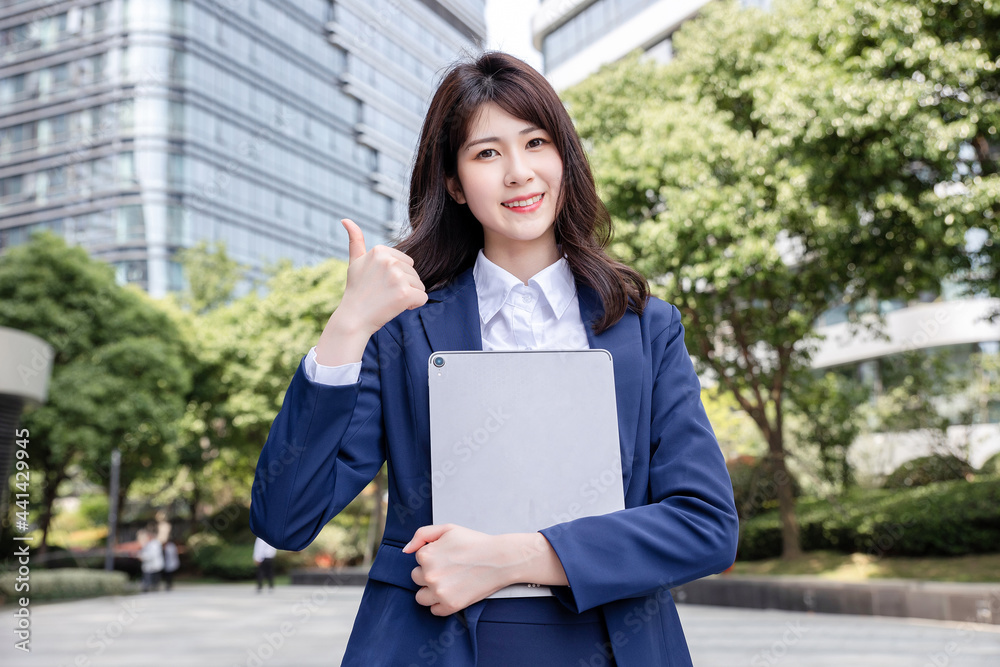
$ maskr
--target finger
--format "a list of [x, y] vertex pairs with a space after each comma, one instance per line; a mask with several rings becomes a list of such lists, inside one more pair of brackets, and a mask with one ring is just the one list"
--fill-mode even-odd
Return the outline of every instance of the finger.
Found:
[[440, 604], [440, 600], [432, 593], [428, 587], [421, 587], [415, 595], [415, 601], [423, 606], [431, 606]]
[[412, 302], [407, 306], [407, 310], [412, 310], [420, 307], [426, 304], [428, 300], [428, 295], [421, 289], [414, 292]]
[[394, 248], [389, 248], [392, 252], [392, 256], [396, 259], [405, 264], [411, 267], [414, 265], [414, 261], [411, 257], [400, 251]]
[[433, 615], [441, 617], [451, 615], [457, 611], [459, 611], [452, 606], [446, 605], [443, 603], [436, 603], [430, 606], [430, 611]]
[[430, 525], [421, 527], [415, 531], [414, 536], [402, 550], [405, 553], [411, 553], [416, 551], [425, 545], [438, 540], [442, 536], [453, 527], [450, 523], [441, 525]]
[[422, 292], [426, 292], [426, 288], [422, 281], [418, 278], [409, 277], [408, 284], [414, 289]]
[[366, 254], [365, 242], [363, 233], [359, 226], [350, 219], [342, 219], [341, 222], [348, 234], [349, 238], [349, 263]]
[[424, 576], [422, 567], [418, 566], [412, 570], [411, 575], [411, 579], [419, 586], [423, 587], [427, 586], [427, 582]]
[[418, 274], [412, 267], [406, 266], [397, 266], [394, 269], [394, 276], [400, 280], [405, 282], [412, 287], [421, 291], [425, 291], [425, 287]]

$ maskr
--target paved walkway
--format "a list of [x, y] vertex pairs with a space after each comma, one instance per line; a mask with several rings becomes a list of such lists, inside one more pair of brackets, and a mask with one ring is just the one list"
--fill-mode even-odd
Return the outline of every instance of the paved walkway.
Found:
[[[31, 654], [14, 649], [12, 606], [0, 609], [0, 665], [7, 667], [154, 667], [176, 665], [187, 667], [302, 667], [339, 665], [361, 595], [360, 587], [280, 587], [272, 594], [256, 595], [251, 585], [181, 586], [172, 592], [49, 604], [35, 604], [31, 608]], [[680, 610], [696, 667], [776, 667], [997, 667], [1000, 663], [1000, 628], [993, 626], [917, 620], [681, 605]]]

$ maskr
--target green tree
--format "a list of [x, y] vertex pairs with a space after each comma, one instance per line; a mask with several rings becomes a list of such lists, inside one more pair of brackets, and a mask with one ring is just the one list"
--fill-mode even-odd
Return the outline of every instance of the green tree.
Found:
[[[294, 269], [288, 266], [276, 267], [261, 294], [253, 292], [234, 300], [216, 299], [213, 307], [199, 314], [183, 309], [183, 298], [173, 313], [186, 337], [197, 350], [194, 372], [200, 386], [193, 393], [185, 414], [181, 462], [188, 479], [188, 502], [195, 517], [233, 510], [234, 517], [247, 504], [255, 465], [272, 422], [280, 408], [288, 384], [303, 355], [316, 343], [331, 313], [340, 301], [346, 282], [346, 262], [331, 260], [316, 266]], [[384, 475], [378, 476], [373, 494], [365, 494], [347, 510], [359, 524], [374, 527], [367, 537], [369, 542], [380, 535], [380, 502], [385, 482]], [[187, 278], [192, 287], [198, 284], [200, 272], [194, 271]]]
[[[797, 0], [775, 3], [773, 11], [739, 10], [734, 3], [711, 3], [674, 36], [675, 59], [664, 67], [633, 57], [606, 68], [566, 93], [565, 98], [589, 149], [601, 192], [621, 234], [612, 249], [651, 278], [655, 292], [676, 304], [685, 318], [688, 344], [701, 369], [725, 387], [757, 425], [768, 444], [772, 471], [786, 479], [786, 399], [792, 381], [807, 372], [818, 317], [834, 305], [847, 304], [856, 316], [881, 299], [911, 297], [959, 271], [996, 272], [985, 251], [973, 263], [965, 251], [965, 233], [974, 226], [996, 239], [996, 173], [993, 151], [968, 153], [967, 146], [995, 137], [998, 118], [996, 63], [1000, 6], [986, 2]], [[792, 490], [787, 483], [778, 487], [784, 555], [791, 558], [801, 553]], [[974, 209], [961, 221], [952, 210]], [[995, 28], [986, 39], [983, 26]]]
[[829, 371], [818, 376], [809, 373], [801, 381], [794, 383], [788, 395], [789, 407], [796, 417], [791, 430], [800, 446], [815, 449], [819, 463], [818, 477], [836, 491], [842, 492], [854, 483], [854, 476], [848, 456], [849, 448], [864, 428], [859, 408], [868, 398], [869, 392], [856, 380]]
[[177, 298], [182, 307], [196, 314], [204, 314], [230, 301], [235, 289], [246, 269], [237, 261], [229, 256], [222, 242], [211, 244], [204, 240], [191, 247], [178, 251], [176, 259], [182, 264], [185, 285]]
[[164, 456], [165, 446], [172, 438], [191, 380], [183, 364], [183, 345], [171, 320], [141, 291], [117, 285], [109, 265], [89, 258], [83, 248], [69, 247], [60, 237], [47, 233], [33, 236], [30, 243], [10, 249], [0, 260], [0, 324], [33, 333], [53, 346], [53, 370], [47, 403], [25, 413], [23, 423], [32, 433], [31, 470], [41, 478], [43, 488], [38, 523], [45, 543], [60, 483], [68, 478], [72, 464], [80, 464], [92, 480], [106, 486], [111, 449], [118, 448], [122, 451], [122, 499], [132, 481], [148, 475], [168, 462]]
[[208, 244], [201, 242], [178, 253], [184, 276], [184, 286], [179, 293], [169, 295], [162, 304], [176, 323], [191, 352], [187, 364], [192, 374], [192, 387], [181, 423], [176, 452], [177, 470], [157, 481], [158, 495], [166, 505], [182, 498], [190, 509], [190, 520], [196, 524], [201, 521], [200, 510], [204, 499], [208, 500], [213, 510], [234, 500], [227, 483], [229, 468], [212, 464], [221, 455], [220, 442], [227, 434], [227, 419], [224, 410], [230, 391], [224, 356], [218, 353], [216, 341], [226, 338], [226, 332], [220, 331], [210, 314], [233, 301], [235, 289], [247, 269], [229, 256], [223, 243]]

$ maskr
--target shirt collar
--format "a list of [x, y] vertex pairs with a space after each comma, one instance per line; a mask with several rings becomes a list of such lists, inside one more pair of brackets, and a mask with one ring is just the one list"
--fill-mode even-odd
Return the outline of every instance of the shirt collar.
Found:
[[[475, 262], [473, 275], [476, 287], [480, 316], [483, 323], [489, 322], [503, 306], [513, 288], [522, 283], [519, 279], [486, 258], [481, 249]], [[537, 288], [549, 304], [557, 319], [561, 318], [576, 296], [576, 287], [575, 280], [566, 258], [564, 256], [530, 278], [528, 284]]]

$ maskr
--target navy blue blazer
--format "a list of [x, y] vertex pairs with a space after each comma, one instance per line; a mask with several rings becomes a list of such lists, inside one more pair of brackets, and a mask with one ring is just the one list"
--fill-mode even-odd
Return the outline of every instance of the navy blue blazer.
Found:
[[[388, 511], [384, 537], [372, 566], [343, 663], [367, 667], [409, 665], [472, 666], [476, 660], [475, 629], [484, 601], [448, 617], [436, 617], [413, 600], [418, 588], [411, 579], [416, 557], [401, 551], [418, 527], [432, 524], [427, 361], [433, 351], [482, 349], [476, 290], [471, 268], [445, 287], [430, 294], [426, 305], [398, 316], [372, 336], [364, 353], [359, 381], [349, 386], [325, 386], [306, 379], [301, 363], [289, 386], [260, 457], [253, 486], [250, 523], [253, 532], [278, 549], [300, 550], [373, 479], [385, 460], [388, 464]], [[624, 667], [692, 664], [669, 588], [726, 569], [734, 560], [739, 526], [728, 472], [700, 399], [700, 386], [685, 345], [677, 308], [651, 297], [641, 318], [631, 311], [603, 333], [595, 336], [589, 325], [603, 312], [596, 291], [578, 284], [581, 313], [592, 349], [608, 349], [613, 357], [626, 509], [606, 515], [574, 519], [542, 530], [562, 563], [570, 586], [553, 588], [557, 598], [574, 612], [600, 607], [606, 621], [611, 646], [599, 647]]]

